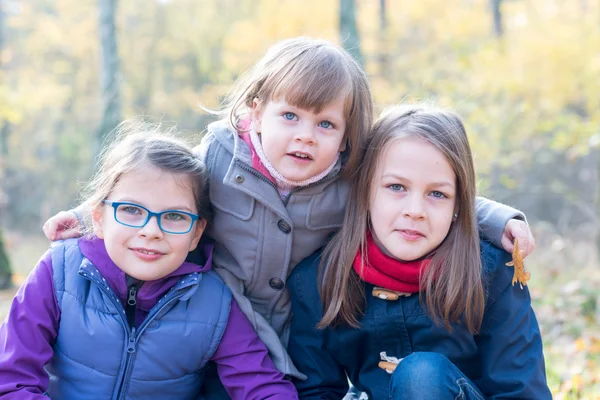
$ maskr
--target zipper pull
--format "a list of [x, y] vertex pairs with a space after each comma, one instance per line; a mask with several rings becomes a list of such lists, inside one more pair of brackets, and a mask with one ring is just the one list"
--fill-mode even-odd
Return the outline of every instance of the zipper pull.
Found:
[[136, 349], [135, 348], [135, 339], [136, 329], [137, 328], [133, 327], [130, 333], [128, 344], [127, 352], [131, 354], [134, 353], [135, 353]]
[[137, 285], [132, 285], [129, 289], [127, 303], [130, 306], [135, 306], [137, 302], [136, 298], [138, 289]]
[[135, 321], [137, 298], [137, 293], [139, 289], [143, 283], [143, 281], [139, 281], [129, 287], [127, 300], [125, 309], [127, 320], [130, 327], [135, 327]]

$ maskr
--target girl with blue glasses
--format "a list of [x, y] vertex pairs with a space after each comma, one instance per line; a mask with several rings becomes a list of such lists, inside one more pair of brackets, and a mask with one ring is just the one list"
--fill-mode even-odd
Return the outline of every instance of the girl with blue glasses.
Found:
[[[91, 183], [86, 198], [91, 210], [88, 236], [54, 242], [16, 294], [8, 316], [0, 328], [0, 398], [111, 399], [197, 399], [203, 386], [207, 362], [212, 360], [229, 396], [235, 399], [297, 399], [295, 388], [274, 366], [265, 347], [221, 279], [211, 270], [212, 246], [200, 241], [211, 217], [206, 190], [205, 165], [185, 144], [157, 132], [150, 126], [125, 125], [126, 132], [105, 151], [101, 166]], [[186, 262], [187, 253], [197, 248], [203, 260], [200, 264]]]

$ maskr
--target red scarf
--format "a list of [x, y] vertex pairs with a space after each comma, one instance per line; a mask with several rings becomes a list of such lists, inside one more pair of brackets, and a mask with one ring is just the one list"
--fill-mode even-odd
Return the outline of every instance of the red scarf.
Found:
[[414, 261], [401, 261], [384, 254], [373, 240], [372, 235], [368, 232], [366, 249], [368, 262], [363, 262], [363, 258], [359, 249], [353, 264], [353, 268], [362, 280], [383, 288], [399, 292], [408, 293], [416, 293], [420, 291], [419, 276], [421, 270], [425, 271], [429, 263], [429, 259]]

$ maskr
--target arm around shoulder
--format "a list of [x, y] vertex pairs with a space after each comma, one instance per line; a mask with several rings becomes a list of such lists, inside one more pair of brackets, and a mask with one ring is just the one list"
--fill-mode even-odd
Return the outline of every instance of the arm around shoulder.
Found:
[[484, 245], [484, 260], [489, 268], [488, 297], [481, 332], [475, 338], [482, 358], [482, 377], [477, 385], [489, 399], [534, 399], [538, 400], [551, 399], [552, 395], [547, 385], [541, 335], [538, 323], [531, 305], [530, 293], [526, 286], [522, 288], [518, 285], [512, 285], [513, 268], [506, 267], [505, 263], [511, 259], [508, 253], [489, 245]]
[[497, 246], [502, 247], [501, 241], [507, 222], [512, 218], [520, 219], [526, 222], [526, 216], [520, 211], [507, 205], [482, 197], [476, 197], [476, 213], [478, 229], [483, 238]]

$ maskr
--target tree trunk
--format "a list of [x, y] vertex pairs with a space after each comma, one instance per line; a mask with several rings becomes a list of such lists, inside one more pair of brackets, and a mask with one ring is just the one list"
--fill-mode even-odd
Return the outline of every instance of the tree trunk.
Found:
[[600, 150], [594, 150], [596, 167], [596, 174], [595, 179], [596, 183], [595, 192], [595, 202], [596, 232], [596, 236], [595, 240], [596, 244], [596, 248], [597, 260], [600, 260]]
[[[12, 285], [12, 271], [10, 265], [3, 238], [2, 230], [0, 227], [0, 289], [4, 289]], [[8, 121], [4, 121], [4, 124], [0, 130], [0, 181], [5, 183], [4, 174], [5, 165], [8, 153], [7, 147], [8, 145], [8, 135], [10, 128]], [[4, 46], [4, 41], [5, 17], [4, 10], [5, 2], [0, 2], [0, 62]], [[1, 185], [0, 187], [0, 210], [3, 206], [3, 199], [4, 195]], [[0, 73], [2, 68], [0, 63]]]
[[378, 52], [378, 62], [380, 75], [389, 81], [391, 77], [390, 58], [388, 53], [389, 49], [388, 38], [388, 28], [386, 4], [386, 0], [380, 0], [379, 19]]
[[158, 2], [153, 5], [155, 7], [154, 26], [152, 37], [147, 53], [147, 58], [144, 82], [143, 86], [137, 95], [134, 103], [137, 109], [140, 109], [142, 113], [149, 114], [151, 113], [151, 101], [154, 84], [154, 78], [156, 67], [156, 54], [159, 41], [164, 36], [166, 12], [165, 8], [161, 2]]
[[491, 4], [493, 19], [493, 27], [494, 35], [499, 38], [503, 36], [504, 32], [503, 23], [502, 19], [501, 6], [502, 0], [491, 0]]
[[347, 50], [360, 65], [363, 66], [363, 59], [360, 48], [360, 40], [357, 27], [356, 16], [356, 0], [340, 0], [340, 35], [343, 47]]
[[102, 111], [102, 118], [97, 135], [97, 150], [105, 135], [113, 130], [119, 123], [121, 119], [121, 102], [119, 82], [120, 72], [120, 64], [117, 45], [115, 19], [117, 0], [98, 0], [99, 12], [99, 27], [101, 51], [101, 73]]
[[[4, 177], [4, 172], [5, 164], [7, 160], [8, 152], [8, 136], [10, 132], [10, 123], [7, 121], [0, 121], [2, 123], [2, 127], [0, 129], [0, 178]], [[5, 12], [4, 14], [5, 1], [0, 1], [0, 74], [4, 73], [3, 72], [2, 63], [2, 54], [4, 49], [5, 33]], [[0, 198], [1, 200], [2, 194], [2, 190], [0, 186]], [[1, 74], [0, 76], [3, 80], [4, 77]], [[2, 205], [0, 200], [0, 206]]]

